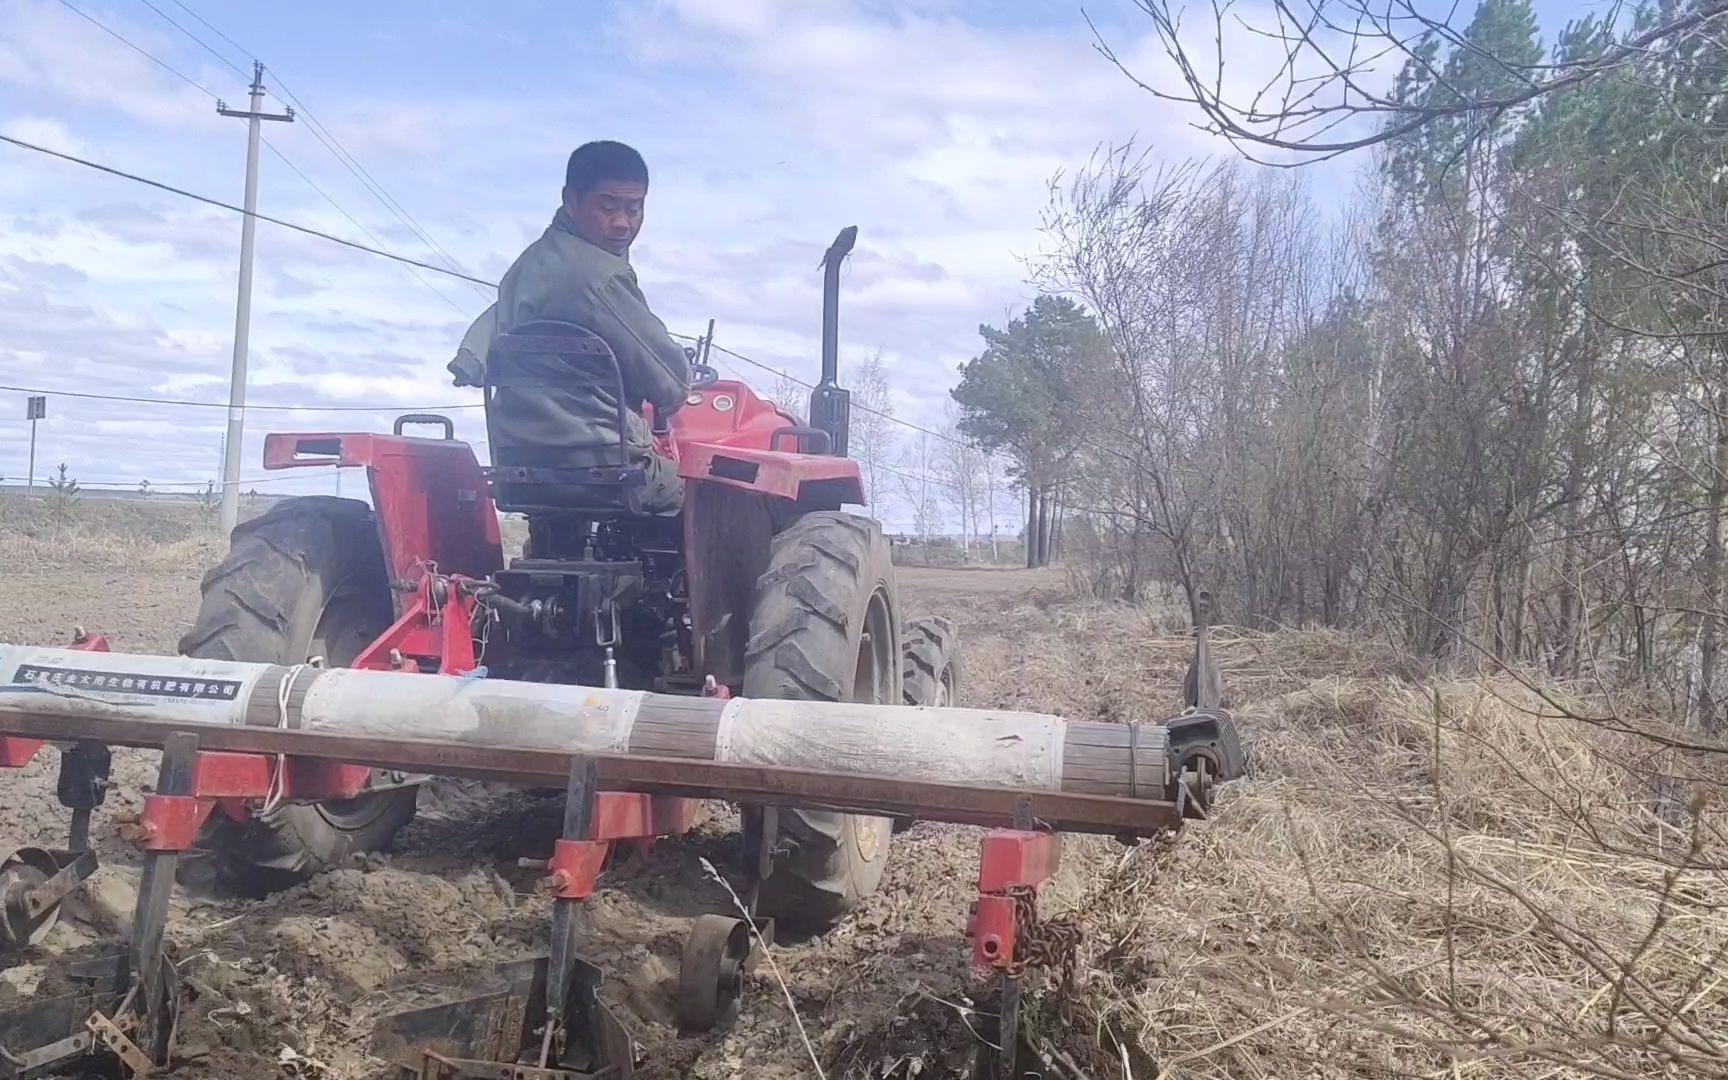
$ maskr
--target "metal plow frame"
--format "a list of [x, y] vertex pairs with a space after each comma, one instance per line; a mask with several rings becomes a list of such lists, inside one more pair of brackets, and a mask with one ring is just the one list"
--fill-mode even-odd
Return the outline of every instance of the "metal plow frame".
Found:
[[[12, 889], [15, 918], [49, 915], [96, 866], [88, 847], [89, 812], [103, 800], [109, 744], [162, 748], [159, 778], [130, 832], [143, 852], [144, 869], [127, 949], [70, 971], [74, 991], [0, 1011], [0, 1080], [34, 1080], [98, 1058], [128, 1077], [151, 1076], [171, 1066], [179, 997], [174, 968], [162, 945], [178, 857], [191, 848], [203, 822], [223, 801], [289, 798], [312, 801], [342, 796], [351, 783], [349, 764], [566, 787], [564, 832], [547, 859], [525, 864], [545, 871], [554, 902], [548, 953], [507, 963], [466, 997], [392, 1014], [376, 1027], [371, 1052], [395, 1064], [404, 1080], [623, 1080], [633, 1075], [635, 1051], [627, 1031], [599, 1000], [602, 973], [578, 957], [577, 905], [591, 895], [615, 844], [638, 850], [691, 829], [700, 797], [745, 804], [745, 904], [750, 911], [778, 840], [776, 805], [815, 806], [996, 826], [982, 839], [978, 895], [966, 927], [975, 967], [995, 977], [1000, 1005], [994, 1047], [982, 1050], [977, 1073], [998, 1080], [1019, 1077], [1025, 1068], [1017, 1037], [1021, 979], [1028, 967], [1051, 963], [1051, 929], [1038, 921], [1038, 895], [1059, 869], [1062, 830], [1110, 833], [1129, 841], [1205, 816], [1215, 781], [1232, 777], [1243, 764], [1228, 712], [1192, 707], [1166, 724], [1183, 738], [1169, 750], [1181, 773], [1170, 800], [935, 782], [727, 762], [492, 747], [248, 725], [228, 726], [30, 712], [22, 696], [0, 700], [0, 767], [22, 767], [50, 740], [61, 750], [59, 798], [74, 811], [67, 849], [26, 859], [35, 869], [26, 889]], [[699, 1030], [735, 1016], [755, 945], [774, 936], [771, 921], [758, 920], [752, 933], [730, 914], [699, 917], [687, 945], [678, 991], [689, 1026]], [[80, 634], [78, 648], [105, 652], [107, 642]], [[1202, 623], [1196, 660], [1207, 664]]]

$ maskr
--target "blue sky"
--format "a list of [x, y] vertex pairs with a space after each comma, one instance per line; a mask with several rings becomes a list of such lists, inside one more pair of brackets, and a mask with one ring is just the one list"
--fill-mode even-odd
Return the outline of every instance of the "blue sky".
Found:
[[[1135, 137], [1171, 158], [1226, 151], [1190, 128], [1191, 117], [1139, 91], [1093, 51], [1091, 34], [1075, 1], [643, 0], [633, 3], [267, 3], [186, 0], [246, 52], [222, 40], [170, 0], [149, 0], [242, 69], [262, 58], [272, 90], [286, 86], [397, 203], [468, 272], [494, 280], [550, 217], [568, 150], [590, 137], [623, 138], [642, 149], [654, 174], [646, 228], [633, 253], [649, 301], [676, 332], [697, 333], [715, 317], [720, 343], [808, 379], [816, 373], [821, 250], [842, 225], [862, 229], [843, 289], [843, 362], [883, 349], [901, 416], [933, 424], [983, 321], [999, 324], [1030, 299], [1022, 258], [1038, 249], [1037, 223], [1051, 173], [1080, 164], [1099, 143]], [[236, 216], [3, 146], [0, 153], [0, 383], [208, 401], [226, 398], [239, 226]], [[262, 431], [383, 428], [401, 408], [475, 402], [474, 391], [451, 388], [444, 368], [466, 323], [489, 301], [480, 289], [260, 224], [249, 404], [390, 405], [374, 412], [248, 412], [245, 477], [258, 477]], [[55, 0], [0, 0], [0, 131], [238, 203], [241, 196], [245, 124], [216, 116], [212, 100]], [[41, 434], [37, 474], [64, 460], [87, 481], [199, 483], [217, 473], [224, 410], [54, 399]], [[389, 249], [441, 261], [300, 123], [265, 126], [275, 148]], [[243, 105], [245, 80], [138, 0], [72, 0], [78, 8], [233, 105]], [[260, 210], [363, 241], [362, 231], [271, 151], [264, 151]], [[1145, 18], [1129, 0], [1094, 0], [1085, 9], [1136, 72], [1156, 78], [1166, 69]], [[26, 431], [22, 395], [0, 392], [0, 476], [23, 474]], [[477, 409], [455, 411], [461, 435], [482, 441]], [[270, 481], [273, 489], [330, 488], [327, 478]], [[1343, 190], [1340, 168], [1317, 177], [1317, 185]]]

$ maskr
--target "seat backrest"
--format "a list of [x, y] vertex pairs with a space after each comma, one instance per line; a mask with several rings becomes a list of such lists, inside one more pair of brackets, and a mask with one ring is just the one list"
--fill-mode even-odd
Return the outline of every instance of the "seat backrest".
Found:
[[[579, 324], [553, 320], [534, 320], [494, 337], [489, 346], [483, 381], [484, 412], [493, 466], [489, 471], [495, 503], [507, 512], [546, 509], [605, 512], [634, 512], [635, 491], [644, 481], [644, 470], [632, 464], [628, 450], [628, 407], [621, 368], [613, 351], [601, 337]], [[543, 407], [561, 397], [610, 396], [619, 440], [615, 457], [608, 464], [572, 465], [567, 462], [566, 446], [525, 444], [509, 415], [509, 405]]]
[[[501, 413], [513, 395], [540, 400], [578, 394], [588, 396], [602, 386], [613, 399], [620, 442], [620, 466], [629, 463], [623, 448], [627, 407], [621, 369], [614, 353], [602, 338], [578, 324], [549, 320], [534, 320], [494, 337], [489, 346], [482, 385], [489, 439], [494, 447], [513, 443], [510, 432], [495, 429]], [[550, 460], [513, 462], [517, 464], [553, 464]]]

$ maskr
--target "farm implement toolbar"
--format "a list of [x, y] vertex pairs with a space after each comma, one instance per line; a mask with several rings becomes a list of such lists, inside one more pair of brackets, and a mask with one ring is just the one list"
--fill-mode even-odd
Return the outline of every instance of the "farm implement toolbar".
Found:
[[[1145, 836], [1206, 814], [1215, 783], [1240, 773], [1242, 756], [1227, 712], [1197, 707], [1159, 724], [1090, 724], [1042, 714], [979, 709], [667, 695], [638, 691], [440, 675], [110, 653], [103, 639], [83, 636], [70, 650], [0, 645], [0, 766], [23, 766], [49, 743], [60, 751], [59, 797], [74, 813], [65, 849], [22, 847], [0, 852], [0, 948], [28, 949], [50, 930], [61, 902], [96, 868], [88, 837], [91, 812], [104, 798], [110, 745], [161, 748], [160, 776], [131, 831], [143, 852], [144, 869], [128, 948], [70, 971], [74, 991], [0, 1011], [0, 1080], [46, 1076], [96, 1054], [144, 1076], [170, 1064], [177, 1016], [175, 969], [162, 947], [176, 864], [213, 813], [250, 814], [259, 804], [351, 798], [393, 771], [565, 787], [564, 833], [542, 864], [554, 902], [550, 952], [506, 965], [467, 999], [396, 1013], [379, 1025], [372, 1049], [413, 1077], [625, 1077], [633, 1068], [628, 1033], [597, 997], [602, 974], [577, 956], [576, 905], [591, 895], [610, 855], [692, 828], [698, 799], [724, 799], [745, 805], [747, 908], [772, 868], [779, 807], [808, 806], [995, 826], [983, 839], [978, 900], [968, 928], [975, 964], [1002, 977], [1000, 1046], [1014, 1047], [1019, 979], [1043, 934], [1037, 920], [1037, 892], [1057, 873], [1063, 831]], [[685, 1024], [701, 1030], [734, 1016], [753, 955], [773, 934], [772, 920], [698, 917], [689, 933], [676, 992]], [[1015, 1075], [1007, 1053], [985, 1067], [995, 1075]]]

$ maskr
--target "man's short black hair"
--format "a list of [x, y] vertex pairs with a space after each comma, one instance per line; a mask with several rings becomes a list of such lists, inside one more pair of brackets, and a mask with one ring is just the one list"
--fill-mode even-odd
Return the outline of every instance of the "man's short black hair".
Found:
[[585, 143], [572, 152], [567, 164], [565, 185], [579, 196], [608, 181], [632, 181], [647, 186], [649, 177], [646, 164], [640, 153], [628, 145], [616, 141], [600, 140]]

